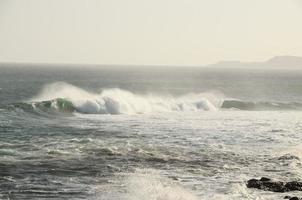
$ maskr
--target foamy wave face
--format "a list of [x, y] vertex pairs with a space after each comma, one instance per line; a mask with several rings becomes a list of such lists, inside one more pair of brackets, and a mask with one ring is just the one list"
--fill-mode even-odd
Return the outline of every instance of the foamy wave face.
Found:
[[150, 200], [195, 200], [200, 199], [190, 191], [174, 183], [170, 180], [161, 176], [158, 171], [149, 169], [139, 169], [141, 170], [136, 170], [136, 172], [132, 174], [128, 174], [126, 177], [125, 184], [127, 186], [127, 190], [128, 194], [126, 195], [126, 199], [131, 200], [143, 200], [141, 199]]
[[61, 98], [71, 101], [76, 111], [83, 113], [94, 114], [136, 114], [158, 112], [187, 111], [215, 111], [220, 107], [223, 101], [222, 95], [217, 95], [210, 93], [189, 94], [177, 97], [170, 96], [144, 95], [135, 94], [129, 91], [123, 90], [117, 88], [104, 90], [99, 94], [89, 92], [75, 86], [62, 82], [46, 85], [43, 89], [40, 94], [32, 99], [31, 101], [46, 101]]

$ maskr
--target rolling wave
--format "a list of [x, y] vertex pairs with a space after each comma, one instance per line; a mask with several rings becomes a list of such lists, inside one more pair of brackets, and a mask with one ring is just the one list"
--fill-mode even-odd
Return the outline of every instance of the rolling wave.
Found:
[[221, 106], [222, 109], [233, 109], [244, 110], [248, 110], [252, 111], [253, 110], [257, 111], [266, 110], [302, 110], [302, 103], [292, 102], [287, 103], [279, 102], [252, 102], [236, 100], [224, 100]]
[[[223, 98], [210, 93], [190, 94], [177, 97], [169, 96], [162, 96], [149, 94], [145, 95], [135, 94], [129, 91], [116, 88], [112, 89], [106, 89], [98, 94], [89, 92], [75, 86], [65, 83], [54, 83], [46, 86], [40, 93], [40, 94], [30, 100], [30, 102], [42, 102], [43, 105], [53, 105], [52, 108], [59, 105], [59, 109], [72, 110], [82, 113], [93, 114], [138, 114], [160, 112], [183, 111], [197, 111], [201, 110], [206, 111], [217, 111], [222, 103]], [[42, 103], [38, 103], [39, 106]]]
[[75, 86], [62, 82], [46, 85], [38, 95], [27, 102], [10, 105], [10, 108], [18, 108], [30, 112], [50, 112], [71, 113], [76, 112], [86, 114], [134, 114], [155, 113], [170, 112], [203, 111], [211, 111], [226, 110], [230, 109], [235, 110], [302, 110], [302, 104], [294, 102], [290, 103], [262, 102], [249, 102], [231, 99], [225, 99], [222, 94], [212, 93], [200, 93], [196, 94], [192, 93], [176, 97], [172, 96], [144, 95], [135, 94], [129, 91], [116, 88], [114, 89], [107, 89], [98, 94], [89, 92]]

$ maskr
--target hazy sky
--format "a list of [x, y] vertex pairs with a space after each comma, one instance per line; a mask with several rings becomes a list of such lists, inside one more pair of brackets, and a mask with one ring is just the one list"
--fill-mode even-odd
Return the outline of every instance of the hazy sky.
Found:
[[0, 62], [82, 63], [111, 64], [179, 65], [202, 65], [223, 60], [261, 61], [276, 55], [291, 55], [302, 56], [302, 0], [0, 0]]

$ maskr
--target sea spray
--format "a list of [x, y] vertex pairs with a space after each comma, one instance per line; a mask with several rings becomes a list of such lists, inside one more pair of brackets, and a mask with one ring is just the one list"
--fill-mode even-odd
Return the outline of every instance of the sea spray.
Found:
[[151, 169], [137, 169], [134, 173], [125, 174], [124, 183], [126, 185], [127, 193], [125, 196], [127, 200], [139, 200], [143, 199], [148, 200], [195, 200], [199, 199], [193, 192], [182, 187], [175, 181], [173, 181], [161, 175], [160, 171]]
[[58, 82], [52, 84], [46, 85], [38, 95], [30, 100], [31, 102], [44, 101], [49, 101], [55, 99], [65, 99], [71, 102], [75, 109], [77, 111], [81, 113], [94, 114], [136, 114], [160, 112], [183, 111], [217, 111], [223, 102], [223, 94], [205, 93], [193, 93], [175, 97], [170, 95], [162, 96], [150, 94], [145, 95], [135, 94], [129, 91], [116, 88], [103, 90], [100, 94], [92, 93], [72, 85], [62, 82]]
[[43, 111], [43, 107], [48, 108], [55, 109], [66, 112], [72, 112], [74, 111], [85, 114], [138, 114], [153, 113], [176, 112], [212, 111], [225, 110], [246, 110], [250, 111], [263, 110], [302, 110], [302, 103], [296, 102], [256, 102], [246, 101], [229, 97], [225, 97], [222, 93], [217, 91], [198, 93], [189, 93], [177, 96], [170, 95], [144, 94], [140, 94], [117, 88], [104, 89], [99, 93], [90, 92], [70, 84], [63, 82], [58, 82], [45, 85], [38, 95], [27, 101], [35, 107], [40, 107]]

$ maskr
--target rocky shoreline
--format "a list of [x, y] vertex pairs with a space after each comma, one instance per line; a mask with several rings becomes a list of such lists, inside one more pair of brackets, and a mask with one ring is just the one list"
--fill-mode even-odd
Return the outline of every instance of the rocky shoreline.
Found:
[[[293, 191], [302, 191], [302, 182], [294, 181], [289, 182], [275, 181], [274, 181], [269, 178], [263, 177], [258, 180], [259, 179], [251, 179], [247, 181], [246, 186], [249, 188], [253, 188], [262, 190], [266, 191], [279, 192], [281, 193]], [[302, 198], [300, 198], [295, 196], [293, 197], [289, 196], [285, 196], [284, 199], [295, 200], [302, 200]]]

